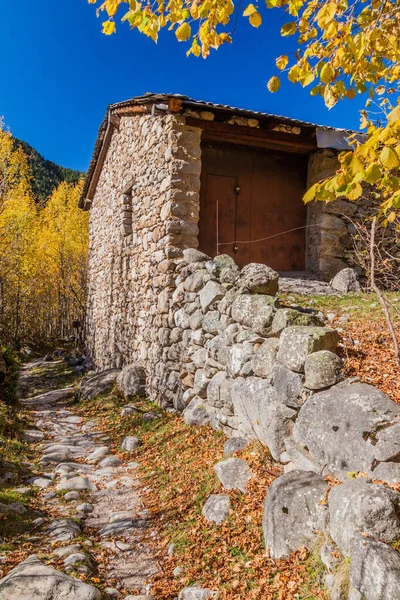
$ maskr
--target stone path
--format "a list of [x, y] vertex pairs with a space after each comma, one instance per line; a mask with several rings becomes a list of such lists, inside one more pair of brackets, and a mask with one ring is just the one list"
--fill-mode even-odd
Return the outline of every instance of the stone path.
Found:
[[[64, 559], [64, 571], [91, 574], [96, 570], [97, 559], [101, 559], [102, 565], [101, 573], [112, 589], [107, 590], [109, 598], [136, 598], [128, 594], [142, 594], [138, 598], [152, 598], [147, 580], [160, 569], [149, 541], [157, 535], [152, 529], [151, 522], [138, 493], [140, 483], [136, 473], [138, 464], [130, 462], [123, 463], [120, 458], [110, 453], [111, 440], [99, 429], [95, 419], [85, 423], [69, 403], [74, 389], [68, 388], [52, 391], [21, 401], [29, 408], [39, 431], [31, 430], [25, 434], [38, 451], [40, 467], [30, 482], [40, 487], [49, 512], [58, 518], [42, 520], [41, 531], [59, 545], [53, 552]], [[25, 389], [32, 370], [39, 365], [37, 361], [25, 366], [21, 374], [21, 389]], [[73, 541], [79, 535], [79, 542]]]

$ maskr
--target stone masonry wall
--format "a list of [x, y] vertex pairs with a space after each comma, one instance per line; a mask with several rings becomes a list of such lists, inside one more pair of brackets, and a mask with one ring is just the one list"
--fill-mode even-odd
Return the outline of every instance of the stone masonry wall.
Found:
[[97, 369], [121, 367], [128, 362], [135, 361], [146, 366], [152, 398], [158, 400], [168, 375], [169, 360], [166, 354], [171, 329], [168, 318], [168, 299], [174, 288], [173, 260], [182, 255], [182, 248], [197, 245], [200, 173], [200, 129], [185, 127], [183, 117], [170, 115], [154, 118], [149, 115], [133, 117], [123, 117], [118, 131], [114, 132], [93, 200], [90, 216], [89, 303], [88, 310], [88, 349]]
[[[284, 465], [284, 474], [274, 480], [267, 492], [264, 504], [263, 527], [265, 546], [272, 559], [285, 557], [304, 547], [318, 551], [326, 569], [325, 584], [332, 600], [392, 600], [400, 598], [400, 555], [393, 545], [400, 537], [400, 449], [399, 445], [400, 407], [381, 391], [356, 379], [344, 380], [341, 360], [336, 353], [338, 333], [324, 324], [324, 316], [314, 311], [281, 304], [277, 296], [279, 275], [265, 265], [251, 264], [240, 270], [228, 255], [220, 255], [213, 259], [194, 249], [186, 249], [175, 270], [175, 290], [168, 302], [168, 321], [173, 326], [167, 351], [170, 369], [165, 388], [176, 410], [183, 411], [184, 422], [193, 426], [210, 425], [230, 437], [224, 444], [225, 459], [214, 465], [215, 472], [225, 490], [237, 489], [244, 493], [252, 474], [245, 460], [233, 455], [245, 447], [249, 440], [256, 439], [264, 445], [274, 459]], [[229, 516], [229, 496], [211, 494], [203, 508], [202, 516], [218, 524]], [[135, 365], [127, 365], [118, 378], [118, 384], [125, 397], [143, 390], [143, 372]], [[129, 404], [120, 414], [129, 414]]]
[[[311, 203], [307, 205], [307, 233], [306, 268], [310, 271], [322, 276], [323, 280], [328, 281], [336, 275], [341, 269], [349, 267], [353, 268], [361, 278], [364, 273], [357, 261], [354, 250], [354, 235], [358, 234], [354, 223], [364, 223], [370, 215], [377, 212], [378, 205], [374, 197], [373, 190], [365, 188], [363, 197], [356, 202], [352, 202], [341, 199], [327, 204], [323, 202]], [[309, 161], [307, 186], [310, 187], [315, 183], [334, 174], [339, 167], [337, 150], [318, 150], [311, 155]], [[389, 249], [391, 254], [400, 257], [400, 239], [393, 224], [385, 228], [379, 226], [377, 238], [383, 238], [385, 246]]]

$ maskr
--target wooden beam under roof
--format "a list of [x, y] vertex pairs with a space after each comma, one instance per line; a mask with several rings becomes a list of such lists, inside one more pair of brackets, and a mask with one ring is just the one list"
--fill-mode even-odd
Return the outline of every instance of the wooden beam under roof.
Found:
[[202, 142], [228, 143], [235, 145], [242, 145], [252, 147], [303, 154], [311, 153], [317, 149], [317, 144], [315, 134], [293, 134], [266, 129], [260, 129], [211, 121], [204, 121], [200, 119], [190, 118], [186, 118], [186, 125], [196, 127], [203, 129], [202, 138]]

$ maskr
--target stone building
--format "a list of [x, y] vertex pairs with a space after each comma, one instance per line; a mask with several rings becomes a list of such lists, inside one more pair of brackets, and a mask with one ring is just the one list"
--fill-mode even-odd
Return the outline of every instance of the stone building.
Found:
[[193, 100], [183, 96], [148, 94], [109, 107], [99, 131], [82, 198], [82, 207], [90, 210], [90, 245], [88, 335], [89, 349], [98, 368], [119, 367], [134, 360], [147, 366], [151, 394], [158, 398], [160, 377], [164, 378], [163, 364], [176, 360], [168, 346], [176, 333], [169, 309], [176, 282], [176, 272], [185, 248], [196, 248], [212, 257], [221, 254], [230, 255], [241, 268], [250, 263], [263, 263], [280, 272], [309, 273], [326, 280], [351, 263], [350, 223], [346, 219], [357, 211], [356, 204], [344, 203], [304, 205], [302, 198], [307, 186], [336, 170], [338, 149], [347, 148], [346, 132], [278, 116]]

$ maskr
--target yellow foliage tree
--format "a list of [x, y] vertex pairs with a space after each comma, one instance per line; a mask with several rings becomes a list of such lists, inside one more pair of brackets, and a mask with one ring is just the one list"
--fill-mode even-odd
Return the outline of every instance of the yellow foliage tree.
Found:
[[88, 215], [77, 207], [83, 183], [75, 184], [62, 183], [43, 207], [36, 204], [31, 189], [31, 175], [26, 156], [21, 148], [16, 149], [11, 135], [1, 123], [0, 137], [0, 344], [12, 344], [18, 347], [23, 343], [43, 341], [52, 338], [69, 336], [73, 331], [74, 321], [84, 322], [86, 299], [86, 278], [88, 247]]
[[[272, 75], [266, 87], [273, 93], [280, 89], [280, 78], [284, 73], [292, 83], [311, 87], [311, 95], [321, 95], [328, 109], [344, 98], [352, 99], [359, 94], [367, 93], [366, 109], [362, 113], [361, 125], [366, 131], [365, 139], [353, 138], [353, 152], [341, 155], [339, 172], [333, 177], [318, 183], [310, 190], [305, 199], [330, 201], [342, 196], [354, 202], [362, 196], [362, 184], [374, 184], [380, 207], [380, 214], [387, 223], [395, 220], [400, 208], [400, 109], [399, 99], [400, 65], [400, 0], [269, 0], [251, 3], [244, 7], [239, 3], [235, 6], [232, 0], [171, 0], [166, 3], [162, 0], [100, 0], [97, 14], [106, 14], [107, 18], [103, 23], [103, 32], [108, 35], [115, 33], [117, 12], [121, 9], [122, 21], [156, 41], [161, 28], [174, 29], [178, 41], [189, 41], [188, 54], [207, 57], [211, 49], [232, 42], [234, 24], [238, 15], [246, 18], [253, 27], [259, 27], [263, 20], [263, 11], [273, 8], [287, 12], [288, 18], [281, 28], [281, 37], [296, 36], [298, 47], [296, 52], [289, 55], [283, 54], [276, 59], [276, 65], [281, 74]], [[374, 114], [368, 112], [373, 103]], [[99, 0], [89, 0], [93, 5]]]

